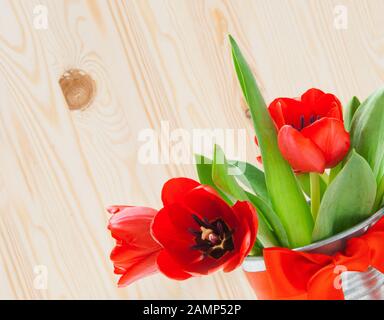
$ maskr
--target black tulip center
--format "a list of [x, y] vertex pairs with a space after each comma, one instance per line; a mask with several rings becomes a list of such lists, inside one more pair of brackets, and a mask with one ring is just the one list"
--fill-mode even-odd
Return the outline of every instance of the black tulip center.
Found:
[[206, 218], [201, 219], [195, 215], [192, 215], [193, 218], [198, 225], [200, 230], [189, 230], [195, 237], [195, 242], [196, 244], [192, 246], [192, 249], [199, 250], [205, 254], [203, 255], [214, 257], [212, 258], [218, 259], [222, 257], [225, 253], [234, 249], [234, 246], [232, 236], [233, 232], [229, 229], [226, 223], [221, 219], [217, 219], [211, 222], [209, 222]]
[[320, 117], [322, 116], [312, 114], [309, 118], [310, 119], [307, 119], [303, 116], [305, 115], [301, 115], [299, 119], [300, 119], [300, 123], [298, 127], [294, 126], [296, 125], [291, 125], [295, 128], [300, 131], [306, 127], [312, 124], [316, 121], [322, 118]]

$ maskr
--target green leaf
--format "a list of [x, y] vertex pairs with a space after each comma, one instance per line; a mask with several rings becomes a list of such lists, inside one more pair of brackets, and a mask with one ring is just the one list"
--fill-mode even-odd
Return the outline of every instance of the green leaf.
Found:
[[263, 247], [260, 243], [259, 241], [256, 241], [254, 245], [249, 254], [249, 256], [262, 256], [263, 252]]
[[244, 201], [248, 200], [244, 190], [239, 186], [236, 180], [234, 175], [231, 175], [234, 171], [228, 163], [223, 151], [218, 145], [214, 145], [214, 154], [212, 166], [212, 179], [215, 185], [219, 187], [223, 191], [228, 194], [232, 195], [236, 200]]
[[[351, 133], [352, 147], [355, 148], [358, 153], [365, 158], [371, 167], [376, 178], [377, 185], [379, 186], [384, 176], [384, 87], [375, 92], [363, 102], [356, 112], [352, 120]], [[378, 201], [383, 198], [383, 193], [377, 193]]]
[[339, 173], [343, 167], [344, 163], [346, 159], [346, 157], [341, 161], [334, 167], [330, 169], [330, 171], [327, 184], [330, 184]]
[[289, 246], [288, 236], [279, 218], [267, 202], [266, 202], [260, 197], [256, 195], [246, 192], [250, 202], [256, 207], [258, 214], [262, 216], [264, 220], [268, 225], [269, 227], [275, 234], [280, 246], [287, 247]]
[[212, 160], [202, 155], [195, 154], [197, 155], [195, 155], [197, 174], [198, 172], [199, 182], [202, 184], [210, 186], [216, 190], [224, 201], [226, 201], [229, 205], [233, 205], [233, 201], [223, 192], [216, 186], [212, 179]]
[[[215, 151], [213, 177], [214, 182], [221, 187], [223, 191], [235, 197], [239, 200], [250, 201], [256, 207], [259, 217], [259, 230], [258, 237], [264, 247], [276, 246], [280, 245], [287, 246], [289, 245], [286, 233], [277, 215], [270, 206], [263, 172], [250, 164], [239, 161], [227, 161], [223, 152], [219, 146], [215, 146]], [[249, 183], [252, 190], [257, 194], [255, 195], [243, 190], [237, 181], [237, 179], [245, 184]], [[231, 170], [233, 175], [229, 175], [229, 170], [235, 166], [239, 169], [245, 169], [244, 171], [238, 170]], [[220, 164], [216, 163], [220, 159]]]
[[373, 213], [372, 208], [375, 200], [376, 190], [376, 185], [375, 178], [370, 167], [364, 158], [353, 150], [349, 159], [344, 167], [328, 187], [323, 197], [313, 233], [313, 240], [316, 241], [329, 237], [352, 227], [367, 218]]
[[230, 36], [233, 60], [237, 75], [245, 98], [249, 107], [263, 160], [264, 172], [269, 196], [274, 210], [279, 217], [287, 233], [290, 247], [300, 247], [310, 243], [313, 226], [313, 221], [309, 207], [292, 171], [289, 165], [282, 156], [278, 147], [276, 130], [268, 111], [264, 100], [259, 90], [255, 79], [247, 63], [234, 39]]
[[356, 111], [359, 107], [361, 104], [361, 103], [357, 97], [355, 95], [345, 106], [343, 111], [344, 125], [347, 131], [349, 131], [350, 130], [353, 117]]
[[244, 172], [238, 171], [243, 174], [236, 175], [236, 178], [243, 184], [249, 188], [257, 195], [267, 202], [270, 202], [266, 185], [264, 172], [259, 169], [251, 164], [246, 162], [238, 161], [231, 161], [230, 159], [229, 163], [234, 166], [243, 171]]
[[280, 244], [276, 238], [274, 233], [273, 232], [270, 228], [266, 220], [265, 216], [262, 215], [261, 211], [256, 208], [257, 209], [258, 225], [257, 239], [258, 239], [260, 243], [264, 248], [280, 246]]
[[384, 203], [384, 175], [378, 185], [375, 202], [374, 209], [375, 212], [381, 208], [384, 204], [383, 201]]
[[[235, 172], [228, 163], [222, 150], [219, 146], [215, 145], [214, 150], [214, 157], [212, 165], [212, 179], [214, 184], [219, 187], [222, 191], [240, 201], [249, 201], [253, 204], [245, 191], [241, 187], [236, 180], [234, 175], [230, 175]], [[259, 224], [257, 237], [261, 244], [265, 247], [278, 246], [279, 243], [265, 218], [259, 210], [259, 208], [254, 204], [257, 210]]]

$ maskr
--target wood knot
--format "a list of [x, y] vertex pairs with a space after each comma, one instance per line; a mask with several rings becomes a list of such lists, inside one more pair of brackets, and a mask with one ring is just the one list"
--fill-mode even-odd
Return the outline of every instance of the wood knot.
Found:
[[63, 74], [59, 81], [59, 83], [66, 101], [69, 109], [72, 110], [79, 110], [87, 108], [92, 102], [95, 96], [96, 88], [95, 81], [85, 72], [81, 70], [77, 69], [70, 69]]

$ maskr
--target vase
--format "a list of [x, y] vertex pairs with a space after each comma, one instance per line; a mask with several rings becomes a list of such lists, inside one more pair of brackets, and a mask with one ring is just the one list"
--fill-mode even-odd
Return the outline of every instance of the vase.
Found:
[[[366, 272], [354, 272], [346, 271], [341, 274], [342, 289], [346, 300], [384, 300], [384, 274], [370, 266]], [[331, 255], [344, 249], [348, 239], [362, 235], [380, 219], [384, 216], [384, 207], [368, 219], [349, 229], [329, 238], [294, 250], [309, 253], [317, 253]], [[258, 299], [272, 299], [272, 297], [264, 276], [261, 275], [265, 269], [264, 259], [261, 257], [247, 257], [243, 264], [243, 269], [249, 282], [253, 289]], [[304, 295], [293, 298], [296, 299], [305, 299]]]

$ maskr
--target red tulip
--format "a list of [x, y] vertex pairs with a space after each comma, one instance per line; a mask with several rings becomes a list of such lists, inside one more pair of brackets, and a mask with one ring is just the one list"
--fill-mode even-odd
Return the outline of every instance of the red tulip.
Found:
[[[178, 280], [183, 280], [193, 276], [206, 275], [221, 269], [228, 272], [238, 267], [249, 253], [255, 242], [257, 227], [257, 219], [255, 209], [247, 202], [238, 202], [232, 207], [222, 200], [213, 189], [188, 178], [176, 178], [168, 181], [163, 187], [162, 194], [163, 207], [158, 213], [154, 210], [146, 208], [128, 208], [121, 212], [120, 219], [114, 217], [118, 217], [119, 212], [112, 217], [109, 227], [113, 235], [118, 241], [122, 241], [121, 245], [118, 244], [114, 250], [119, 252], [119, 259], [112, 253], [111, 257], [118, 271], [125, 272], [118, 284], [128, 284], [140, 278], [158, 270], [170, 278]], [[137, 220], [135, 218], [132, 210], [136, 210]]]
[[107, 209], [113, 215], [109, 222], [108, 228], [111, 232], [112, 236], [116, 239], [116, 246], [112, 251], [110, 257], [114, 264], [115, 273], [121, 275], [118, 284], [120, 287], [125, 286], [140, 278], [154, 273], [158, 271], [156, 263], [157, 258], [161, 249], [160, 245], [153, 239], [150, 233], [150, 226], [154, 217], [158, 213], [154, 209], [142, 207], [113, 206]]
[[310, 89], [301, 96], [301, 99], [281, 98], [276, 99], [270, 104], [269, 109], [270, 114], [278, 130], [278, 142], [280, 150], [285, 159], [288, 161], [295, 171], [306, 172], [314, 172], [323, 173], [326, 168], [331, 168], [337, 165], [346, 155], [350, 146], [350, 138], [348, 133], [344, 128], [341, 103], [334, 95], [325, 93], [317, 89]]
[[229, 272], [239, 266], [250, 251], [256, 238], [257, 223], [255, 209], [247, 202], [238, 202], [232, 207], [225, 203], [211, 187], [204, 186], [193, 180], [185, 178], [176, 178], [168, 181], [164, 186], [162, 192], [162, 198], [164, 206], [155, 217], [152, 226], [153, 235], [163, 247], [157, 261], [160, 271], [172, 279], [184, 279], [198, 275], [205, 275], [220, 269]]

